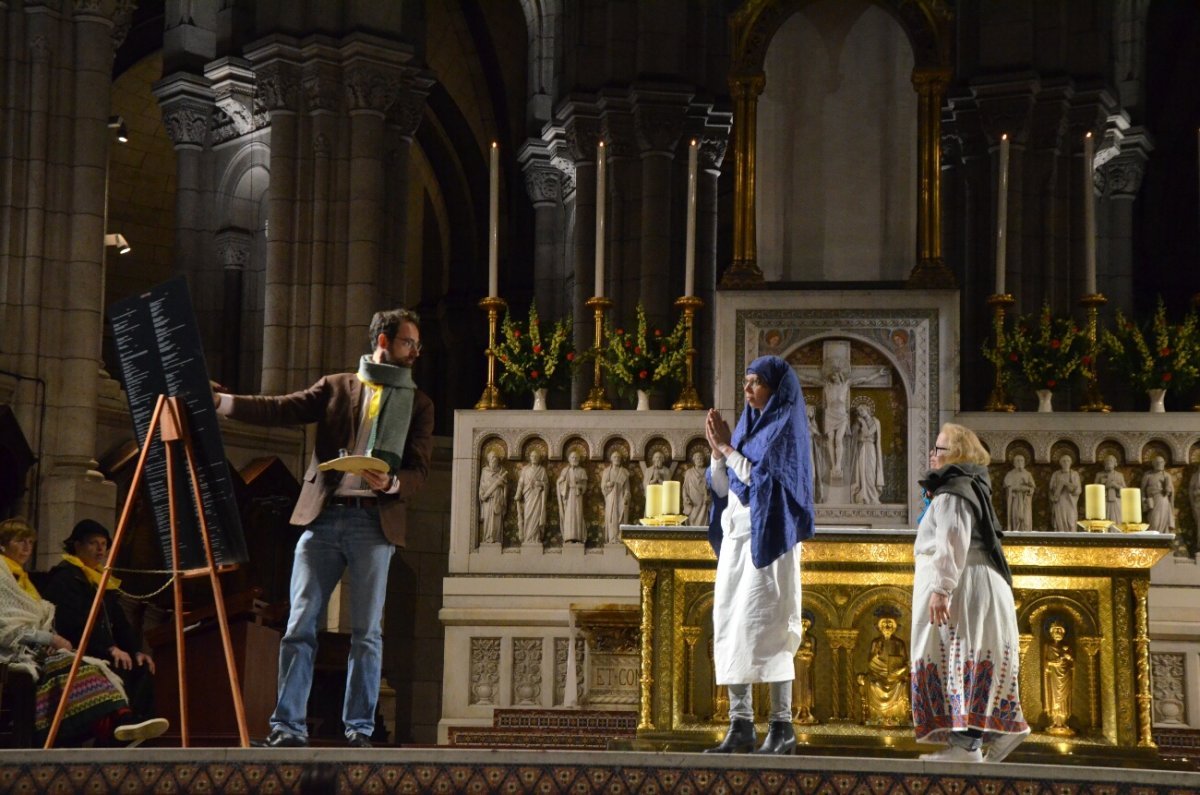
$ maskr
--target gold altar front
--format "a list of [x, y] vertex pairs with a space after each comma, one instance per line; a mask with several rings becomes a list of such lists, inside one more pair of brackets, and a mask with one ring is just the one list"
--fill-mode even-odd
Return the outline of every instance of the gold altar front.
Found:
[[[1170, 550], [1170, 537], [1150, 534], [1026, 533], [1006, 536], [1005, 551], [1013, 572], [1021, 651], [1020, 700], [1033, 731], [1020, 753], [1070, 754], [1084, 759], [1117, 751], [1131, 757], [1153, 754], [1147, 601], [1150, 568]], [[914, 530], [824, 530], [802, 546], [803, 607], [812, 616], [813, 724], [796, 723], [800, 743], [825, 747], [917, 750], [910, 725], [872, 725], [863, 686], [880, 615], [898, 612], [896, 636], [908, 644], [910, 631]], [[704, 528], [622, 526], [622, 539], [639, 562], [641, 607], [641, 664], [638, 738], [662, 747], [685, 747], [719, 740], [728, 724], [727, 699], [712, 679], [711, 618], [715, 560]], [[1052, 642], [1048, 628], [1055, 622], [1065, 625], [1074, 663], [1066, 691], [1071, 716], [1064, 727], [1052, 728], [1043, 693], [1043, 654]], [[765, 722], [766, 694], [755, 691], [756, 718]]]

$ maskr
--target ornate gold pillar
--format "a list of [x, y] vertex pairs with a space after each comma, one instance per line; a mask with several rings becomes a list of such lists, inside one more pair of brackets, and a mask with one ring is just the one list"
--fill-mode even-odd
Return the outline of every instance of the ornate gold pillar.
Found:
[[905, 286], [916, 289], [953, 288], [958, 286], [956, 276], [943, 262], [941, 236], [941, 108], [952, 73], [952, 69], [941, 67], [918, 67], [913, 70], [912, 81], [919, 98], [918, 105], [918, 192], [917, 263]]
[[1101, 647], [1103, 637], [1081, 636], [1079, 640], [1079, 645], [1085, 655], [1088, 684], [1090, 733], [1097, 733], [1097, 729], [1103, 730], [1100, 721], [1099, 688], [1100, 684], [1098, 675], [1097, 656]]
[[680, 679], [683, 690], [681, 702], [682, 718], [689, 722], [695, 722], [696, 718], [695, 701], [695, 660], [696, 646], [700, 637], [700, 627], [689, 626], [682, 629], [683, 648], [682, 653], [682, 670]]
[[[830, 679], [832, 690], [832, 717], [833, 722], [854, 720], [854, 694], [851, 655], [859, 633], [858, 629], [842, 629], [838, 630], [828, 629], [825, 633], [834, 656], [834, 670]], [[844, 693], [840, 691], [843, 683], [845, 687]]]
[[654, 570], [643, 570], [640, 575], [641, 609], [641, 673], [639, 682], [640, 686], [639, 731], [653, 729], [652, 711], [653, 701], [653, 645], [654, 589], [658, 573]]
[[751, 74], [731, 75], [729, 83], [734, 104], [734, 178], [733, 261], [722, 277], [718, 286], [723, 289], [741, 289], [762, 286], [763, 275], [756, 262], [755, 190], [755, 159], [757, 102], [765, 86], [765, 75], [761, 72]]
[[1152, 695], [1148, 627], [1148, 605], [1147, 600], [1149, 584], [1148, 578], [1136, 578], [1131, 581], [1135, 598], [1135, 654], [1137, 721], [1138, 737], [1137, 746], [1152, 748], [1158, 747], [1152, 737]]

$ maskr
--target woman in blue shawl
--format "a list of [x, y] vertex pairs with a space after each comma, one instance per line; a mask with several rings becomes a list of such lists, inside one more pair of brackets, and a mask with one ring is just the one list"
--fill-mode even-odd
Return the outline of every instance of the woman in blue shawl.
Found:
[[800, 542], [814, 533], [809, 431], [800, 383], [789, 364], [776, 356], [756, 358], [747, 368], [744, 384], [746, 403], [734, 433], [716, 410], [709, 410], [705, 431], [713, 454], [708, 478], [713, 495], [713, 514], [708, 537], [718, 557], [713, 614], [714, 636], [714, 673], [717, 684], [728, 687], [731, 725], [723, 742], [709, 751], [720, 753], [750, 751], [756, 742], [750, 686], [757, 682], [770, 683], [771, 705], [768, 735], [757, 753], [784, 754], [793, 752], [796, 742], [790, 715], [793, 659], [801, 640]]

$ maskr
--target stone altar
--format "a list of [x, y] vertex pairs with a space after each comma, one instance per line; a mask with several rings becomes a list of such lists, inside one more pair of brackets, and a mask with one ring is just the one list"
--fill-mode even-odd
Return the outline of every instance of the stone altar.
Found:
[[[1152, 754], [1151, 667], [1147, 598], [1150, 568], [1170, 551], [1170, 538], [1150, 533], [1097, 536], [1035, 532], [1010, 537], [1005, 549], [1013, 572], [1021, 640], [1021, 700], [1034, 732], [1020, 749], [1025, 752], [1090, 756]], [[813, 614], [817, 643], [815, 716], [820, 724], [796, 727], [803, 743], [818, 746], [916, 748], [910, 727], [864, 726], [855, 675], [866, 668], [870, 645], [876, 635], [874, 610], [881, 605], [897, 605], [904, 611], [898, 625], [908, 627], [913, 567], [911, 530], [851, 530], [823, 527], [803, 548], [804, 604]], [[641, 630], [641, 695], [638, 738], [655, 743], [710, 743], [727, 727], [714, 719], [710, 664], [705, 639], [711, 632], [711, 602], [716, 563], [703, 528], [664, 528], [626, 525], [621, 536], [640, 566]], [[1047, 718], [1041, 695], [1041, 643], [1051, 620], [1066, 615], [1077, 631], [1078, 660], [1069, 726], [1076, 732], [1069, 740], [1047, 732]]]

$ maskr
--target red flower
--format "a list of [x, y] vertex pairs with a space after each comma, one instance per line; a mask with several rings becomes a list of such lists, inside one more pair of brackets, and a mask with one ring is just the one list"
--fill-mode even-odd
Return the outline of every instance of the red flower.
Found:
[[1090, 355], [1085, 354], [1081, 358], [1081, 363], [1085, 366], [1090, 366], [1092, 363], [1092, 359]]
[[1172, 379], [1173, 375], [1171, 372], [1166, 372], [1162, 374], [1162, 379], [1163, 383], [1168, 382]]
[[617, 328], [615, 332], [617, 336], [623, 336], [624, 332], [623, 328]]
[[532, 349], [534, 354], [540, 354], [542, 351], [542, 346], [540, 345], [534, 345]]
[[1017, 362], [1019, 359], [1018, 355], [1014, 352], [1009, 354], [1009, 359], [1013, 362]]
[[522, 337], [520, 329], [514, 329], [514, 337], [518, 338]]
[[530, 377], [533, 379], [537, 379], [540, 375], [539, 371], [535, 370], [531, 370], [530, 373]]
[[1047, 388], [1054, 388], [1056, 385], [1056, 379], [1047, 379], [1046, 384]]
[[624, 344], [626, 348], [628, 348], [632, 347], [632, 343], [630, 341], [626, 340]]
[[643, 370], [639, 371], [638, 376], [641, 379], [647, 379], [649, 374], [648, 371], [643, 369]]
[[637, 346], [636, 345], [633, 349], [634, 354], [636, 355], [640, 355], [641, 353], [641, 348]]
[[660, 353], [662, 354], [666, 354], [667, 352], [667, 346], [664, 345], [660, 347]]
[[1171, 353], [1171, 349], [1168, 347], [1164, 347], [1159, 352], [1160, 356], [1165, 357], [1169, 356]]
[[573, 362], [575, 359], [575, 353], [573, 352], [568, 352], [566, 355], [566, 360], [569, 362]]
[[662, 333], [661, 329], [660, 329], [655, 328], [653, 333], [655, 337], [661, 337]]
[[497, 358], [499, 358], [501, 362], [506, 363], [508, 362], [508, 358], [507, 356], [502, 354]]
[[1061, 341], [1057, 339], [1052, 339], [1050, 342], [1050, 347], [1056, 350], [1061, 347]]

